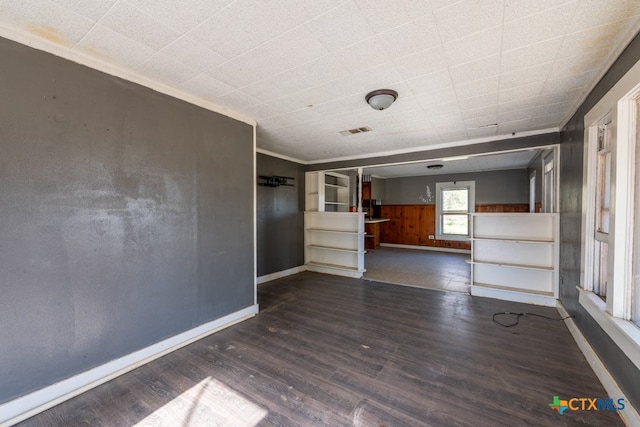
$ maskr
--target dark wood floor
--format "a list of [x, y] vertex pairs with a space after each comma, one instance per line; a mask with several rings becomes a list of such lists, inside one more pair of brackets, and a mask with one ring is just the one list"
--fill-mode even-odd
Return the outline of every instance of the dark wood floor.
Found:
[[259, 286], [260, 314], [157, 360], [23, 422], [20, 426], [133, 425], [197, 426], [310, 425], [347, 426], [523, 426], [623, 425], [616, 412], [566, 411], [562, 416], [548, 408], [555, 394], [562, 399], [573, 397], [605, 397], [605, 393], [563, 323], [531, 317], [522, 319], [519, 326], [505, 329], [491, 322], [493, 312], [526, 311], [557, 317], [554, 309], [472, 297], [466, 294], [398, 286], [306, 272]]

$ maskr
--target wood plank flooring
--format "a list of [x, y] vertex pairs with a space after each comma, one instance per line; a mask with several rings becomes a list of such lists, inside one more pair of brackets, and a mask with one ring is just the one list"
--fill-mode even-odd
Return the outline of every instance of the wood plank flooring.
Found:
[[162, 426], [470, 426], [525, 426], [623, 425], [615, 411], [566, 411], [562, 416], [548, 407], [555, 394], [564, 399], [575, 397], [606, 397], [605, 392], [574, 342], [564, 323], [532, 317], [522, 318], [518, 327], [504, 328], [491, 322], [493, 312], [532, 312], [557, 317], [555, 309], [473, 297], [460, 293], [405, 287], [306, 272], [259, 286], [260, 313], [254, 318], [221, 331], [148, 364], [21, 423], [20, 426], [120, 426], [139, 425]]

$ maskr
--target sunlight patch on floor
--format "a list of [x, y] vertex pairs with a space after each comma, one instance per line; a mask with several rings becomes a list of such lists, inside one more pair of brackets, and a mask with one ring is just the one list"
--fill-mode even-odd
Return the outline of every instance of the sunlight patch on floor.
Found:
[[135, 425], [138, 426], [227, 426], [231, 425], [235, 426], [250, 427], [256, 426], [268, 413], [268, 411], [242, 396], [223, 383], [212, 378], [208, 377], [179, 396], [155, 411]]

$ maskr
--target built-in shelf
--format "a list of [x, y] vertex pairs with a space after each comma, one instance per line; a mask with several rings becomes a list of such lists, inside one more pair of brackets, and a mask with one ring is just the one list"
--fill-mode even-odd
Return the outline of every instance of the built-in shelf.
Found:
[[340, 251], [352, 253], [366, 253], [366, 251], [362, 251], [357, 249], [352, 249], [340, 247], [331, 246], [311, 245], [307, 245], [308, 248], [318, 249], [323, 250]]
[[505, 263], [495, 262], [474, 261], [468, 260], [472, 264], [476, 264], [493, 265], [497, 266], [506, 267], [526, 269], [539, 270], [550, 271], [554, 271], [555, 268], [552, 266], [541, 266], [522, 264]]
[[308, 270], [324, 273], [360, 278], [364, 272], [364, 256], [366, 252], [364, 246], [364, 213], [349, 212], [349, 177], [345, 175], [321, 172], [307, 172], [305, 224], [305, 264]]
[[507, 238], [502, 238], [480, 237], [474, 237], [473, 240], [476, 241], [492, 241], [511, 242], [515, 243], [538, 244], [552, 244], [555, 242], [551, 240], [535, 240], [529, 239]]
[[307, 231], [310, 231], [324, 233], [333, 233], [348, 234], [363, 235], [366, 233], [364, 232], [355, 231], [343, 230], [333, 229], [313, 228], [308, 228]]
[[491, 284], [483, 283], [476, 283], [476, 286], [480, 286], [493, 289], [500, 290], [530, 294], [533, 294], [543, 296], [552, 297], [554, 296], [553, 292], [543, 291], [530, 290], [524, 291], [521, 289], [502, 286], [497, 287]]
[[476, 213], [471, 215], [471, 234], [472, 246], [471, 259], [467, 261], [471, 264], [471, 295], [481, 296], [528, 303], [555, 306], [558, 296], [558, 270], [559, 256], [558, 241], [559, 219], [557, 214], [529, 213]]
[[349, 212], [350, 180], [349, 176], [340, 173], [319, 171], [317, 172], [307, 172], [305, 186], [306, 202], [305, 209], [308, 211]]

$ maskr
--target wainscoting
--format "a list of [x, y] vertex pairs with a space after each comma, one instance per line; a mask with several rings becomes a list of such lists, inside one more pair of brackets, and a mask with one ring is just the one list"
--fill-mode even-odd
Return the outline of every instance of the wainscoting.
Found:
[[[435, 204], [422, 204], [420, 205], [381, 205], [381, 218], [390, 218], [390, 221], [381, 224], [381, 243], [387, 243], [460, 249], [471, 250], [471, 243], [466, 241], [435, 240], [436, 230]], [[476, 204], [475, 208], [476, 212], [529, 212], [529, 204]]]

